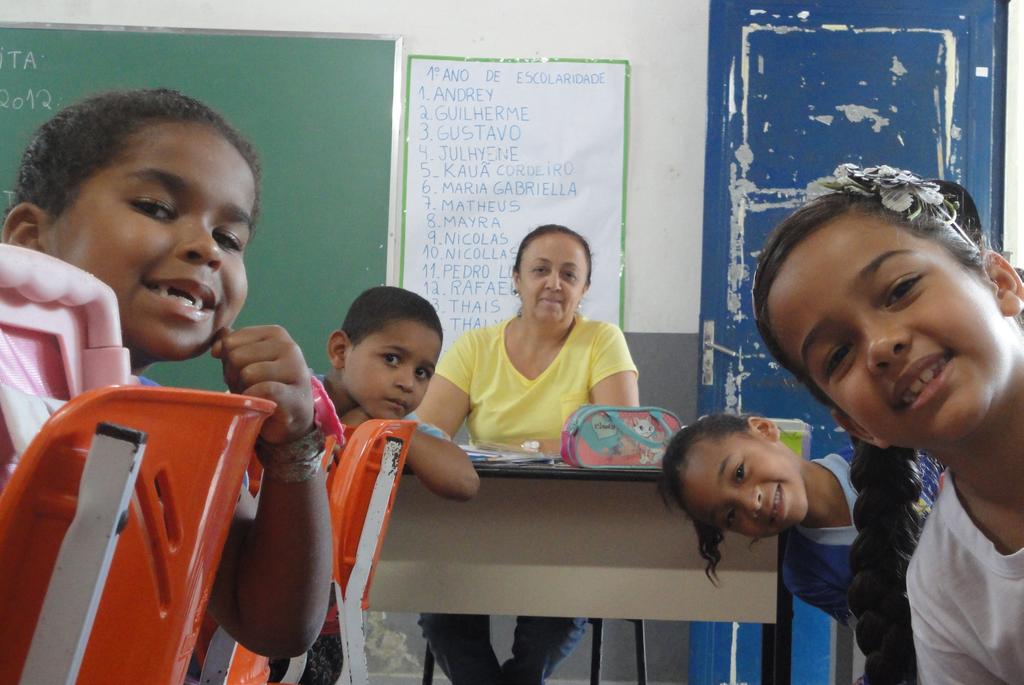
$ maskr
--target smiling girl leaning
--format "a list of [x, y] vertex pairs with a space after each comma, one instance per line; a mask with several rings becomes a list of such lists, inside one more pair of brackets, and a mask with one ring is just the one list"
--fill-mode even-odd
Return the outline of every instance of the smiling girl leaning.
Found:
[[[854, 522], [861, 533], [851, 551], [850, 607], [858, 618], [857, 639], [868, 657], [867, 673], [873, 685], [898, 681], [914, 670], [910, 617], [918, 677], [925, 683], [994, 683], [1019, 681], [1024, 665], [1024, 457], [1024, 337], [1017, 319], [1024, 306], [1024, 284], [1004, 257], [978, 246], [978, 216], [969, 195], [957, 184], [923, 181], [910, 173], [886, 167], [862, 169], [844, 164], [837, 171], [832, 193], [809, 202], [776, 228], [762, 252], [754, 286], [754, 306], [759, 328], [773, 355], [830, 408], [836, 420], [859, 441], [852, 476], [859, 493]], [[922, 520], [915, 506], [920, 488], [914, 452], [923, 449], [948, 467], [946, 484], [918, 541]]]

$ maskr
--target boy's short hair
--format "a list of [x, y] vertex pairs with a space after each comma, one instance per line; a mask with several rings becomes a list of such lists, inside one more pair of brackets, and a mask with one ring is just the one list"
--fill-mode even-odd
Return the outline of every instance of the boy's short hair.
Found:
[[366, 337], [381, 330], [391, 323], [403, 321], [413, 321], [421, 324], [437, 333], [439, 339], [443, 341], [443, 330], [437, 312], [428, 300], [413, 292], [401, 288], [389, 286], [378, 286], [366, 290], [353, 301], [347, 313], [341, 328], [347, 335], [352, 345], [356, 345]]

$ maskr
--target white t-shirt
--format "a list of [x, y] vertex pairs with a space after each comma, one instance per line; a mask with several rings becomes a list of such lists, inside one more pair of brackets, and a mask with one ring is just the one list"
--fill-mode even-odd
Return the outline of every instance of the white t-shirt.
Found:
[[1024, 682], [1024, 549], [1005, 557], [999, 553], [991, 542], [973, 523], [957, 497], [953, 477], [948, 477], [929, 518], [908, 570], [908, 594], [911, 606], [919, 679], [925, 685], [950, 683], [976, 685]]

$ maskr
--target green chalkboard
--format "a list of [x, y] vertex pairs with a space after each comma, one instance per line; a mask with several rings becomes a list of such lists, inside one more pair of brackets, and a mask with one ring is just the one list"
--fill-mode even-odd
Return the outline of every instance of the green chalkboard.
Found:
[[[0, 26], [0, 189], [4, 208], [9, 202], [18, 160], [34, 129], [63, 106], [93, 92], [115, 88], [172, 87], [208, 102], [253, 141], [261, 156], [263, 171], [262, 215], [246, 257], [250, 286], [248, 299], [237, 326], [274, 322], [285, 326], [302, 347], [310, 366], [322, 369], [327, 360], [323, 350], [328, 332], [338, 327], [350, 301], [365, 288], [384, 283], [386, 274], [398, 43], [397, 39], [331, 35], [188, 32], [153, 30], [6, 26]], [[219, 363], [207, 357], [184, 363], [156, 365], [148, 374], [163, 384], [212, 389], [223, 388]]]

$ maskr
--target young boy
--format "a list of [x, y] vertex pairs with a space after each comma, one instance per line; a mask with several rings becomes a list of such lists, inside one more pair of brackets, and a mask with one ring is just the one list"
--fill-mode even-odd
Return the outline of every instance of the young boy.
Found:
[[[424, 396], [441, 349], [442, 329], [436, 312], [430, 303], [419, 295], [400, 288], [383, 286], [366, 290], [352, 303], [341, 328], [330, 335], [326, 348], [333, 368], [321, 380], [341, 422], [348, 426], [356, 426], [370, 419], [416, 419], [415, 411]], [[409, 446], [406, 463], [429, 490], [443, 498], [463, 501], [474, 497], [479, 487], [479, 479], [467, 455], [439, 429], [421, 422]], [[326, 685], [335, 683], [342, 670], [342, 650], [338, 635], [337, 612], [332, 602], [323, 632], [307, 654], [307, 662], [300, 681], [304, 685]], [[272, 676], [282, 675], [288, 664], [276, 661], [272, 666]]]
[[[395, 287], [382, 286], [365, 290], [352, 304], [340, 329], [333, 332], [328, 339], [327, 350], [333, 369], [323, 378], [324, 385], [343, 424], [355, 427], [368, 419], [416, 419], [415, 412], [425, 393], [440, 353], [443, 332], [436, 312], [428, 301], [413, 292]], [[429, 490], [444, 498], [463, 501], [474, 497], [479, 487], [479, 479], [467, 455], [438, 428], [421, 422], [409, 448], [406, 463]]]

